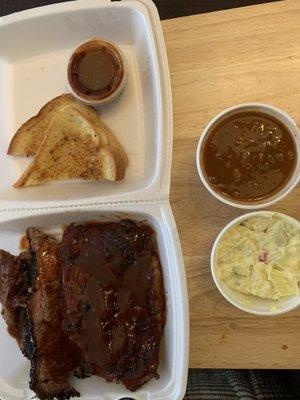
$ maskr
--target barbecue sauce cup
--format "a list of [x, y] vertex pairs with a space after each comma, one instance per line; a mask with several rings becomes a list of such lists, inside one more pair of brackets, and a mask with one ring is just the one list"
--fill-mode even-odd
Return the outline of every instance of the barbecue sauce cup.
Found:
[[67, 74], [69, 90], [75, 98], [89, 105], [101, 105], [115, 100], [121, 93], [126, 85], [127, 77], [127, 68], [124, 56], [120, 48], [115, 44], [103, 39], [94, 38], [80, 45], [72, 54], [68, 64]]

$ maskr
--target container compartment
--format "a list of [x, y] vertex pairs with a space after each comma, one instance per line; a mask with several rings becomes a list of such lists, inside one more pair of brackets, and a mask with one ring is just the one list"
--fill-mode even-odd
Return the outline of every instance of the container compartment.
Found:
[[[136, 221], [147, 221], [155, 230], [160, 259], [163, 271], [167, 302], [167, 321], [161, 346], [161, 356], [159, 368], [160, 380], [153, 379], [135, 393], [127, 391], [124, 386], [105, 382], [102, 378], [94, 377], [83, 380], [72, 378], [73, 385], [82, 393], [81, 400], [118, 400], [125, 397], [136, 400], [176, 400], [182, 399], [185, 391], [188, 365], [189, 332], [188, 309], [185, 276], [178, 236], [169, 203], [160, 204], [84, 207], [80, 209], [43, 211], [0, 215], [0, 248], [15, 254], [20, 253], [19, 246], [20, 240], [27, 227], [34, 226], [54, 235], [61, 235], [63, 226], [72, 222], [97, 221], [111, 221], [123, 218], [130, 218]], [[0, 352], [2, 361], [0, 365], [0, 398], [11, 400], [31, 399], [34, 395], [28, 388], [29, 374], [29, 363], [22, 355], [15, 340], [7, 333], [5, 321], [1, 317], [0, 322]]]
[[[132, 0], [115, 2], [96, 0], [82, 0], [33, 9], [5, 17], [0, 20], [0, 106], [2, 111], [0, 118], [0, 170], [5, 171], [0, 182], [0, 208], [41, 207], [55, 205], [71, 205], [75, 203], [93, 203], [132, 198], [158, 197], [167, 190], [162, 185], [164, 175], [169, 176], [172, 135], [169, 113], [163, 115], [162, 108], [171, 109], [168, 69], [163, 45], [157, 43], [163, 42], [160, 30], [151, 19], [154, 15], [158, 20], [153, 3]], [[74, 181], [54, 182], [34, 187], [15, 189], [11, 187], [31, 161], [25, 157], [13, 157], [5, 154], [12, 136], [20, 125], [38, 112], [41, 107], [51, 99], [62, 93], [68, 92], [66, 75], [67, 61], [72, 52], [78, 45], [92, 37], [102, 37], [112, 41], [119, 45], [124, 53], [129, 72], [129, 79], [124, 91], [118, 99], [110, 104], [98, 107], [99, 114], [103, 120], [113, 131], [124, 147], [129, 159], [129, 166], [124, 180], [120, 182], [95, 182]]]

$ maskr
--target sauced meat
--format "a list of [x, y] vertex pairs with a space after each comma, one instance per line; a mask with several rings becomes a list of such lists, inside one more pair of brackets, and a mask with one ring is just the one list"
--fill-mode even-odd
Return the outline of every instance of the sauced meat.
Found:
[[65, 229], [60, 250], [60, 258], [62, 266], [62, 296], [64, 312], [64, 327], [70, 338], [84, 360], [90, 372], [103, 377], [109, 381], [122, 381], [128, 389], [134, 391], [153, 377], [157, 377], [160, 343], [165, 322], [165, 298], [162, 273], [154, 243], [152, 230], [147, 226], [139, 226], [129, 220], [124, 220], [119, 223], [92, 223], [81, 225], [71, 225]]
[[22, 346], [22, 334], [28, 296], [28, 283], [26, 265], [31, 259], [31, 255], [27, 252], [21, 253], [18, 258], [3, 250], [0, 250], [0, 301], [2, 305], [2, 315], [7, 324], [8, 331], [18, 342], [21, 348]]
[[30, 249], [16, 257], [3, 250], [0, 250], [0, 301], [2, 305], [2, 314], [7, 324], [9, 333], [17, 340], [23, 353], [31, 361], [30, 382], [30, 388], [35, 391], [41, 400], [48, 400], [55, 399], [62, 400], [79, 395], [69, 384], [68, 379], [69, 373], [79, 365], [78, 356], [71, 346], [69, 339], [62, 329], [62, 319], [60, 296], [60, 267], [57, 256], [58, 242], [53, 238], [34, 228], [29, 228], [26, 233], [30, 244]]
[[27, 342], [32, 343], [31, 349], [25, 354], [30, 358], [31, 364], [31, 378], [30, 387], [37, 394], [40, 399], [51, 399], [55, 398], [59, 400], [68, 399], [73, 396], [79, 396], [78, 392], [70, 386], [68, 379], [69, 375], [78, 365], [78, 358], [76, 354], [73, 350], [67, 336], [62, 329], [62, 316], [60, 298], [60, 267], [58, 261], [58, 242], [53, 238], [34, 228], [31, 228], [26, 231], [30, 245], [30, 249], [35, 262], [31, 263], [33, 280], [32, 285], [32, 294], [29, 299], [27, 307]]
[[159, 350], [165, 319], [165, 298], [162, 273], [154, 242], [152, 230], [147, 226], [137, 226], [133, 221], [125, 220], [120, 223], [72, 225], [66, 228], [61, 247], [55, 239], [34, 228], [26, 230], [30, 248], [16, 257], [0, 249], [0, 299], [3, 317], [7, 323], [9, 333], [16, 338], [23, 353], [31, 361], [30, 386], [41, 400], [62, 400], [79, 395], [69, 384], [68, 378], [71, 371], [81, 378], [94, 374], [104, 377], [109, 381], [122, 381], [129, 390], [136, 390], [153, 377], [157, 377], [157, 369], [159, 362]]

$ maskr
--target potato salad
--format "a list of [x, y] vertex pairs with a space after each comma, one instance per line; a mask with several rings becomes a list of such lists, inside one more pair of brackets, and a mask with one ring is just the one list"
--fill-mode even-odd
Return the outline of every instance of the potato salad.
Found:
[[292, 295], [299, 295], [300, 273], [300, 223], [293, 219], [276, 213], [262, 215], [254, 215], [232, 227], [222, 236], [217, 249], [216, 258], [216, 268], [217, 276], [222, 280], [232, 289], [262, 298], [276, 300], [282, 297]]

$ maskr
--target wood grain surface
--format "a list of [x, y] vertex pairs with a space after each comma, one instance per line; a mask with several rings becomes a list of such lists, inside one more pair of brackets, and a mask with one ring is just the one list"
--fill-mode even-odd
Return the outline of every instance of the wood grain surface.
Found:
[[[300, 308], [285, 315], [273, 317], [258, 317], [242, 312], [231, 305], [220, 295], [211, 278], [209, 259], [212, 244], [217, 234], [225, 224], [244, 212], [222, 204], [213, 198], [200, 183], [195, 164], [195, 153], [199, 136], [206, 123], [218, 112], [235, 104], [254, 101], [265, 102], [281, 108], [290, 114], [300, 125], [300, 0], [289, 0], [282, 2], [248, 7], [165, 21], [163, 25], [169, 61], [173, 94], [174, 120], [174, 140], [171, 197], [171, 201], [180, 234], [188, 282], [191, 328], [190, 367], [196, 368], [300, 368]], [[300, 186], [287, 198], [271, 208], [300, 219]]]

